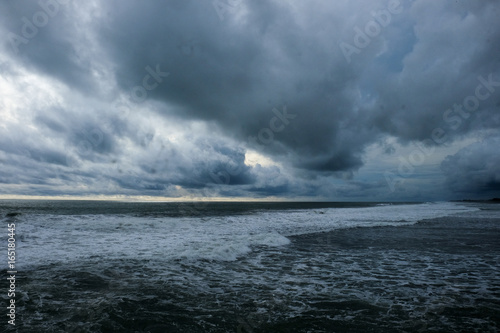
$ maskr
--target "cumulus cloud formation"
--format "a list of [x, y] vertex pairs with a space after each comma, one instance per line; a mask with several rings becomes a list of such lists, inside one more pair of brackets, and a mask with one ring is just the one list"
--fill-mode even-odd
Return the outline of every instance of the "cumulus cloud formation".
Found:
[[[392, 199], [383, 174], [388, 166], [380, 162], [376, 172], [362, 173], [371, 162], [369, 150], [389, 137], [402, 146], [420, 141], [435, 146], [448, 145], [500, 127], [499, 1], [441, 3], [428, 0], [327, 1], [225, 0], [208, 1], [172, 0], [159, 2], [117, 1], [90, 1], [83, 4], [68, 0], [4, 1], [0, 5], [0, 29], [4, 37], [0, 51], [1, 95], [0, 111], [5, 122], [0, 126], [1, 194], [114, 194], [178, 197], [222, 196], [229, 197], [294, 197]], [[477, 192], [489, 187], [472, 186], [453, 190]], [[394, 146], [386, 147], [382, 155], [400, 155]], [[446, 133], [446, 143], [433, 140], [435, 133]], [[406, 193], [406, 198], [426, 196], [412, 189]], [[442, 186], [442, 196], [447, 198], [450, 187]], [[463, 169], [452, 172], [458, 176], [467, 176]], [[250, 152], [255, 152], [256, 161], [250, 162]], [[488, 143], [477, 143], [475, 150]]]

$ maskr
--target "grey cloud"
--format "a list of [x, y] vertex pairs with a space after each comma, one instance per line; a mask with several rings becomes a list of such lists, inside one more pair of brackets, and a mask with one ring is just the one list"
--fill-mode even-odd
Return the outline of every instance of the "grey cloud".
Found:
[[[370, 12], [387, 8], [387, 1], [328, 2], [243, 1], [221, 21], [211, 1], [174, 0], [161, 2], [120, 1], [116, 0], [63, 5], [27, 44], [20, 44], [18, 53], [13, 52], [8, 38], [3, 43], [9, 69], [2, 65], [2, 74], [16, 81], [13, 67], [18, 66], [64, 83], [70, 92], [94, 101], [87, 106], [67, 96], [67, 104], [33, 110], [32, 120], [38, 135], [50, 138], [37, 140], [27, 127], [1, 131], [2, 151], [15, 157], [9, 162], [25, 170], [26, 176], [13, 181], [42, 184], [39, 179], [46, 177], [67, 186], [81, 182], [96, 192], [152, 193], [178, 195], [175, 185], [199, 194], [204, 191], [228, 195], [289, 195], [355, 196], [359, 193], [374, 193], [381, 184], [373, 180], [357, 183], [352, 179], [363, 165], [367, 146], [391, 135], [403, 143], [428, 140], [437, 126], [445, 130], [450, 142], [482, 130], [500, 128], [498, 86], [468, 118], [461, 117], [459, 127], [449, 119], [460, 116], [456, 111], [443, 118], [445, 111], [475, 93], [479, 76], [500, 81], [498, 56], [500, 41], [499, 5], [497, 1], [446, 4], [429, 1], [401, 1], [402, 11], [348, 63], [339, 47], [340, 42], [354, 43], [355, 27], [363, 27], [372, 17]], [[180, 142], [173, 142], [157, 128], [138, 121], [147, 107], [171, 123], [203, 122], [213, 133], [185, 133]], [[35, 1], [7, 1], [0, 3], [2, 33], [22, 34], [23, 17], [29, 18], [42, 7]], [[271, 157], [283, 167], [251, 167], [245, 164], [245, 154], [248, 147]], [[148, 86], [147, 97], [143, 103], [134, 99], [133, 88]], [[122, 96], [129, 99], [126, 113], [117, 112], [115, 105]], [[339, 175], [347, 175], [345, 187], [334, 190], [330, 188]], [[465, 176], [466, 162], [449, 175]], [[495, 183], [483, 183], [482, 190], [495, 188]], [[387, 146], [386, 153], [394, 153], [394, 148]], [[449, 157], [442, 165], [449, 170]], [[284, 107], [292, 117], [283, 117]], [[46, 186], [41, 191], [56, 191]]]
[[[143, 68], [159, 64], [160, 69], [172, 74], [147, 95], [174, 105], [173, 110], [188, 118], [215, 121], [223, 128], [225, 134], [245, 141], [250, 136], [258, 136], [261, 130], [269, 127], [269, 122], [274, 116], [271, 110], [286, 103], [288, 110], [301, 118], [281, 132], [273, 135], [273, 144], [256, 146], [259, 150], [269, 153], [297, 156], [290, 162], [295, 166], [327, 171], [359, 167], [361, 163], [357, 155], [358, 151], [371, 139], [358, 133], [357, 139], [344, 138], [339, 128], [343, 122], [348, 123], [353, 102], [350, 92], [334, 93], [335, 103], [330, 103], [323, 94], [325, 77], [330, 58], [336, 56], [326, 52], [322, 43], [312, 41], [313, 33], [299, 26], [289, 8], [271, 1], [244, 3], [248, 10], [245, 23], [228, 26], [221, 24], [216, 15], [206, 15], [213, 10], [210, 3], [187, 2], [182, 9], [171, 9], [172, 3], [166, 3], [161, 7], [151, 4], [133, 4], [118, 14], [110, 14], [109, 20], [105, 21], [102, 28], [108, 52], [119, 68], [118, 82], [126, 92], [143, 79], [147, 73]], [[198, 51], [195, 57], [189, 58], [180, 54], [175, 44], [184, 35], [197, 35]], [[119, 51], [129, 46], [135, 51], [130, 53]], [[142, 24], [141, 17], [148, 17], [148, 25]], [[129, 22], [139, 20], [140, 24], [130, 26]], [[339, 67], [346, 67], [342, 59]], [[317, 154], [326, 156], [318, 159]]]
[[[500, 145], [500, 137], [495, 136], [489, 137], [480, 142], [472, 144], [462, 149], [455, 154], [449, 156], [442, 162], [441, 167], [446, 176], [446, 182], [449, 188], [453, 191], [460, 194], [466, 198], [471, 197], [478, 197], [489, 198], [500, 194], [500, 156], [497, 149]], [[464, 197], [460, 197], [456, 199], [461, 199]]]
[[[49, 12], [54, 15], [46, 14], [40, 3], [46, 4], [50, 1], [36, 1], [22, 0], [20, 1], [4, 1], [0, 3], [0, 9], [2, 16], [3, 33], [5, 37], [3, 44], [4, 49], [15, 58], [21, 64], [32, 70], [38, 71], [62, 81], [69, 85], [73, 88], [88, 92], [95, 92], [96, 83], [91, 74], [92, 62], [82, 51], [87, 43], [80, 33], [83, 27], [79, 27], [73, 11], [79, 10], [70, 2], [63, 6], [56, 1], [52, 1], [57, 5], [57, 10]], [[24, 42], [19, 42], [20, 38]]]
[[[494, 55], [500, 51], [500, 24], [497, 19], [499, 7], [496, 1], [468, 4], [462, 3], [452, 6], [425, 1], [418, 1], [412, 6], [411, 15], [418, 20], [413, 29], [416, 33], [417, 42], [413, 45], [413, 50], [402, 59], [404, 67], [399, 73], [388, 73], [384, 79], [385, 84], [375, 86], [379, 98], [377, 104], [381, 106], [370, 115], [380, 129], [405, 141], [429, 139], [434, 128], [439, 127], [446, 129], [450, 139], [467, 133], [485, 128], [498, 128], [498, 85], [486, 100], [480, 102], [478, 110], [474, 112], [472, 117], [466, 119], [462, 118], [459, 127], [450, 130], [451, 122], [443, 119], [447, 109], [454, 109], [454, 104], [463, 104], [466, 97], [475, 95], [476, 87], [482, 83], [477, 77], [488, 78], [491, 74], [496, 82], [500, 82], [500, 69], [498, 61]], [[479, 124], [476, 118], [485, 118], [490, 120], [489, 124]], [[459, 116], [457, 111], [448, 116]]]
[[[497, 62], [493, 62], [500, 40], [500, 29], [482, 30], [484, 23], [499, 27], [492, 9], [496, 9], [496, 3], [492, 2], [444, 11], [439, 6], [420, 3], [408, 9], [408, 14], [420, 16], [422, 10], [431, 8], [435, 11], [416, 26], [415, 45], [403, 45], [409, 41], [400, 37], [412, 31], [408, 23], [388, 27], [386, 32], [400, 42], [391, 46], [395, 48], [405, 48], [407, 53], [393, 55], [386, 62], [401, 60], [401, 71], [388, 70], [373, 53], [381, 50], [370, 46], [353, 65], [349, 67], [336, 51], [331, 51], [331, 39], [346, 37], [330, 30], [330, 39], [319, 39], [313, 25], [331, 27], [328, 21], [316, 23], [307, 11], [301, 18], [306, 24], [298, 24], [298, 15], [288, 7], [272, 1], [244, 3], [247, 11], [244, 21], [225, 25], [214, 15], [206, 15], [213, 10], [209, 3], [186, 2], [182, 9], [166, 2], [163, 6], [134, 4], [116, 14], [110, 14], [109, 20], [103, 23], [109, 54], [121, 69], [118, 82], [126, 91], [143, 78], [145, 65], [160, 64], [160, 68], [172, 74], [150, 93], [151, 97], [175, 105], [174, 109], [184, 117], [216, 121], [228, 135], [244, 141], [249, 136], [257, 136], [262, 129], [268, 128], [272, 116], [271, 109], [280, 105], [265, 103], [269, 100], [284, 102], [299, 118], [282, 132], [273, 134], [273, 144], [256, 146], [260, 151], [279, 156], [296, 167], [320, 171], [334, 171], [356, 169], [363, 165], [360, 156], [365, 146], [373, 141], [380, 131], [394, 135], [404, 140], [424, 140], [429, 138], [433, 129], [443, 125], [443, 112], [475, 91], [478, 75], [500, 74]], [[194, 58], [182, 56], [175, 44], [186, 35], [196, 36], [198, 52]], [[494, 98], [483, 102], [477, 116], [491, 119], [496, 111]], [[479, 128], [473, 121], [465, 122], [459, 131], [449, 133], [451, 137]], [[369, 95], [373, 105], [365, 105], [360, 93]], [[463, 25], [458, 32], [454, 24], [464, 15]], [[338, 19], [333, 7], [329, 7], [321, 7]], [[120, 52], [128, 45], [134, 49], [134, 53]], [[335, 78], [325, 79], [328, 70], [336, 73]], [[148, 25], [143, 24], [140, 17], [148, 17]], [[461, 37], [461, 31], [467, 31], [468, 40]], [[497, 128], [500, 124], [490, 122], [487, 126]], [[447, 27], [440, 30], [437, 22]], [[141, 22], [131, 26], [130, 21]], [[405, 20], [395, 17], [398, 23]], [[443, 45], [442, 40], [451, 41]]]

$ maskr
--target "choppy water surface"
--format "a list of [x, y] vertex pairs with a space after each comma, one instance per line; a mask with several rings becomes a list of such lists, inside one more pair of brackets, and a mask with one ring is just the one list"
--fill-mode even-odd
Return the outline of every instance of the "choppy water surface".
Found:
[[387, 332], [467, 331], [496, 332], [500, 330], [500, 212], [498, 205], [441, 203], [402, 205], [353, 204], [349, 205], [303, 205], [213, 204], [203, 205], [202, 209], [162, 204], [140, 204], [124, 207], [119, 204], [89, 203], [44, 205], [39, 203], [29, 205], [10, 202], [0, 204], [2, 216], [15, 210], [22, 214], [3, 218], [16, 224], [19, 279], [17, 299], [19, 331], [68, 332]]

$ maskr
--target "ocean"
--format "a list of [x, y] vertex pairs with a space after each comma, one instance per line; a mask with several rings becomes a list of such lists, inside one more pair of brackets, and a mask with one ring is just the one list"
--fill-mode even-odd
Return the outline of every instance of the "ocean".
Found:
[[4, 277], [1, 284], [5, 332], [448, 332], [500, 332], [500, 205], [484, 203], [441, 202], [435, 203], [309, 203], [245, 202], [152, 203], [89, 201], [37, 201], [3, 200], [0, 204], [5, 250], [8, 245], [8, 225], [15, 224], [15, 325], [8, 324], [9, 286], [7, 256], [1, 262]]

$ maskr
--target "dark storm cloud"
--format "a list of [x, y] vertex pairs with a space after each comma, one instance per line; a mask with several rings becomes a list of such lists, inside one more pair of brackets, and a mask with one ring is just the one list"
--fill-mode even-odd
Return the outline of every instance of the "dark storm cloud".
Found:
[[485, 138], [482, 142], [478, 142], [462, 149], [455, 154], [449, 156], [442, 162], [441, 167], [446, 176], [446, 182], [451, 190], [467, 198], [472, 197], [482, 196], [487, 199], [496, 195], [500, 192], [500, 156], [498, 153], [498, 147], [500, 147], [500, 136]]
[[[500, 50], [500, 24], [496, 18], [500, 10], [497, 0], [479, 3], [462, 3], [449, 7], [444, 3], [422, 1], [414, 3], [410, 14], [421, 21], [414, 28], [417, 40], [411, 53], [403, 59], [404, 68], [398, 73], [387, 73], [383, 79], [384, 84], [373, 86], [378, 97], [377, 102], [379, 108], [374, 108], [370, 115], [379, 128], [403, 140], [422, 140], [429, 139], [433, 129], [440, 126], [448, 131], [449, 138], [475, 130], [487, 128], [498, 128], [500, 124], [497, 115], [499, 111], [500, 65], [498, 54]], [[482, 86], [480, 93], [488, 96], [479, 100], [479, 106], [473, 107], [472, 117], [463, 117], [455, 105], [465, 105], [469, 96], [475, 97], [478, 86]], [[485, 118], [490, 120], [488, 124], [478, 122], [476, 118]], [[438, 18], [430, 13], [437, 11], [444, 15]]]
[[21, 1], [1, 1], [0, 8], [2, 15], [2, 22], [5, 29], [4, 38], [4, 46], [18, 61], [29, 68], [43, 73], [63, 81], [72, 87], [80, 90], [90, 92], [95, 90], [95, 84], [91, 77], [92, 60], [87, 58], [81, 50], [86, 41], [78, 32], [82, 28], [71, 14], [71, 9], [73, 5], [70, 1], [35, 1], [23, 0]]
[[[127, 7], [112, 1], [107, 4], [108, 16], [100, 28], [102, 41], [117, 67], [118, 84], [126, 91], [130, 90], [147, 75], [146, 65], [171, 75], [147, 95], [174, 106], [167, 112], [176, 112], [183, 117], [213, 121], [219, 124], [226, 135], [248, 142], [250, 136], [258, 139], [256, 149], [277, 155], [286, 154], [297, 167], [321, 171], [335, 171], [360, 167], [359, 151], [370, 139], [371, 133], [357, 124], [364, 121], [351, 115], [354, 102], [348, 87], [346, 93], [341, 89], [337, 92], [333, 91], [333, 101], [327, 100], [323, 93], [330, 85], [325, 74], [329, 68], [331, 58], [339, 57], [325, 49], [325, 41], [318, 40], [314, 32], [298, 24], [295, 15], [287, 5], [269, 1], [244, 3], [247, 13], [241, 22], [220, 22], [210, 2], [185, 1], [182, 6], [174, 2], [140, 4], [131, 2]], [[179, 51], [178, 44], [192, 37], [196, 41], [194, 54], [189, 58]], [[278, 109], [283, 118], [270, 123], [275, 117], [274, 108]], [[345, 67], [344, 59], [340, 58], [338, 66]], [[281, 110], [286, 105], [290, 118]], [[273, 133], [272, 125], [281, 130]], [[134, 52], [122, 52], [129, 48]]]
[[[333, 195], [351, 196], [385, 186], [378, 181], [357, 182], [352, 180], [355, 171], [363, 167], [366, 148], [389, 134], [402, 143], [431, 140], [434, 129], [440, 128], [447, 134], [447, 144], [477, 131], [500, 128], [500, 30], [498, 1], [442, 3], [428, 0], [412, 1], [307, 2], [262, 0], [232, 2], [222, 14], [215, 9], [212, 1], [174, 0], [158, 2], [118, 1], [98, 1], [81, 4], [69, 1], [43, 0], [37, 1], [5, 1], [0, 4], [2, 33], [7, 37], [3, 43], [9, 66], [18, 66], [65, 84], [69, 94], [79, 94], [98, 102], [84, 105], [80, 99], [69, 105], [33, 110], [32, 122], [43, 140], [36, 140], [28, 127], [11, 128], [2, 132], [3, 151], [15, 157], [10, 162], [26, 171], [33, 178], [53, 179], [62, 189], [80, 181], [97, 193], [113, 193], [117, 187], [129, 193], [150, 193], [175, 194], [175, 186], [197, 191], [219, 187], [218, 193], [229, 195]], [[208, 125], [208, 133], [185, 134], [180, 141], [173, 142], [166, 133], [151, 128], [138, 121], [146, 107], [170, 122], [176, 122], [190, 130], [186, 123], [200, 121]], [[250, 166], [244, 163], [247, 148], [273, 158], [281, 167]], [[393, 7], [388, 21], [371, 38], [362, 30], [375, 20], [373, 13], [387, 13]], [[332, 192], [326, 177], [333, 176], [348, 180], [347, 186]], [[115, 108], [119, 94], [128, 98], [127, 112], [119, 113]], [[37, 14], [50, 7], [46, 24], [36, 24]], [[348, 57], [339, 46], [342, 42], [358, 48]], [[479, 103], [473, 110], [465, 109], [471, 95]], [[14, 80], [14, 69], [1, 69], [7, 78]], [[462, 169], [454, 170], [447, 177], [467, 176]], [[33, 171], [39, 163], [51, 164], [41, 171]], [[482, 189], [495, 188], [495, 183], [485, 181]], [[450, 170], [449, 157], [442, 167]], [[359, 37], [367, 42], [362, 48]], [[17, 182], [29, 181], [29, 175]]]
[[[174, 165], [172, 167], [175, 171], [175, 178], [171, 180], [176, 184], [188, 188], [201, 188], [209, 184], [240, 185], [249, 184], [254, 182], [254, 177], [251, 173], [251, 168], [244, 164], [245, 157], [244, 152], [240, 149], [234, 149], [219, 142], [209, 142], [205, 139], [204, 142], [196, 142], [197, 149], [204, 152], [204, 155], [194, 154], [189, 162], [185, 157], [173, 161]], [[178, 152], [173, 156], [180, 156], [184, 152]]]
[[[332, 38], [346, 38], [331, 28], [343, 25], [335, 7], [316, 2], [317, 10], [324, 10], [331, 16], [319, 15], [317, 11], [296, 13], [290, 6], [271, 1], [245, 2], [245, 16], [240, 20], [230, 18], [221, 22], [213, 12], [212, 4], [187, 1], [181, 5], [176, 2], [120, 5], [116, 2], [107, 2], [108, 16], [100, 28], [102, 41], [118, 68], [118, 83], [125, 91], [143, 79], [146, 65], [170, 72], [171, 76], [150, 93], [151, 97], [170, 103], [185, 118], [213, 120], [220, 124], [227, 135], [231, 135], [240, 140], [247, 140], [248, 136], [269, 138], [270, 121], [274, 116], [271, 110], [286, 103], [289, 113], [296, 115], [282, 132], [273, 134], [273, 142], [256, 146], [259, 150], [277, 155], [285, 154], [296, 167], [318, 171], [334, 171], [356, 169], [363, 165], [360, 156], [364, 147], [378, 135], [377, 130], [395, 135], [403, 140], [427, 140], [433, 129], [443, 123], [443, 112], [472, 93], [477, 84], [477, 75], [499, 74], [498, 54], [500, 42], [500, 25], [496, 19], [497, 2], [453, 8], [449, 14], [434, 4], [424, 2], [409, 9], [406, 2], [407, 16], [417, 15], [433, 6], [437, 14], [445, 14], [438, 23], [435, 16], [429, 15], [415, 29], [416, 45], [404, 45], [405, 41], [397, 33], [408, 34], [409, 24], [400, 16], [387, 28], [399, 43], [389, 45], [393, 48], [414, 49], [411, 55], [395, 55], [387, 61], [401, 61], [404, 67], [399, 73], [389, 69], [373, 55], [379, 47], [376, 40], [372, 48], [362, 53], [363, 61], [359, 60], [350, 68], [338, 51], [332, 49]], [[483, 102], [479, 113], [489, 119], [499, 109], [494, 98]], [[196, 40], [194, 55], [186, 58], [177, 45], [189, 38]], [[360, 94], [371, 95], [371, 105], [364, 105]], [[470, 130], [474, 122], [465, 122], [458, 132]], [[500, 123], [490, 122], [487, 126], [498, 127]], [[333, 71], [334, 77], [327, 78], [327, 71]], [[485, 21], [490, 23], [489, 28], [483, 29]], [[128, 48], [134, 52], [122, 52]], [[462, 31], [468, 38], [461, 37]]]
[[[109, 156], [116, 152], [117, 146], [115, 140], [120, 137], [120, 131], [116, 131], [112, 119], [99, 117], [103, 112], [102, 110], [92, 110], [92, 112], [83, 112], [80, 110], [71, 110], [55, 108], [51, 109], [40, 110], [37, 114], [34, 120], [34, 124], [44, 131], [45, 135], [50, 138], [59, 139], [65, 141], [65, 155], [68, 157], [70, 152], [74, 152], [82, 159], [96, 160], [100, 156]], [[66, 158], [67, 162], [70, 162], [71, 158]]]

